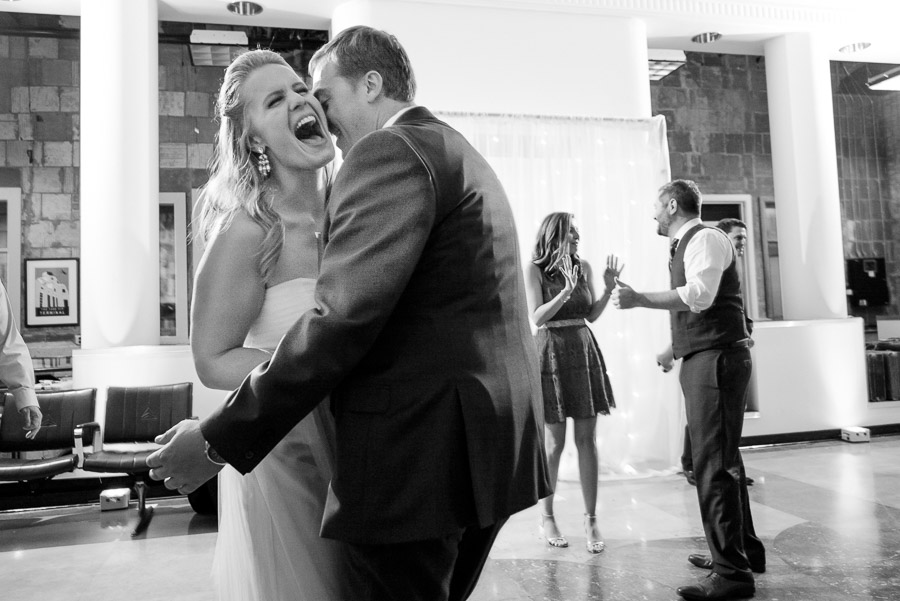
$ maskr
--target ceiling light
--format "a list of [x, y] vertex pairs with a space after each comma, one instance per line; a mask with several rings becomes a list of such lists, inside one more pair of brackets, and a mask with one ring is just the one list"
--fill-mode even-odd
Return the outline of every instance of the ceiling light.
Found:
[[202, 30], [193, 30], [190, 36], [190, 49], [192, 61], [195, 66], [228, 66], [238, 56], [248, 50], [248, 41], [247, 34], [242, 31]]
[[838, 50], [842, 53], [849, 54], [864, 50], [871, 46], [870, 42], [858, 42], [843, 46]]
[[233, 13], [242, 16], [252, 16], [260, 14], [264, 9], [261, 5], [254, 2], [246, 1], [230, 2], [227, 7], [228, 10]]
[[718, 32], [706, 32], [693, 36], [691, 39], [692, 42], [700, 44], [706, 44], [715, 42], [721, 38], [722, 34]]
[[675, 71], [682, 66], [686, 64], [686, 56], [684, 52], [679, 50], [648, 49], [648, 60], [650, 81], [658, 81]]
[[900, 67], [895, 67], [868, 79], [867, 83], [868, 89], [883, 91], [900, 91]]

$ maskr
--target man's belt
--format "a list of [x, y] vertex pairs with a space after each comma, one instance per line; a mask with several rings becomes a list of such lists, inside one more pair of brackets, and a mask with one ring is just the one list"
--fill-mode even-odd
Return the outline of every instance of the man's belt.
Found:
[[747, 349], [751, 348], [754, 344], [753, 340], [750, 338], [746, 338], [733, 342], [714, 346], [709, 350], [728, 350]]

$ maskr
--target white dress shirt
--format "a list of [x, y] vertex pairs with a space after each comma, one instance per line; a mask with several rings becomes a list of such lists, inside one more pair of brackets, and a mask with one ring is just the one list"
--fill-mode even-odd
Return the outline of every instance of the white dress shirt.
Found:
[[0, 284], [0, 379], [9, 389], [16, 401], [16, 408], [20, 410], [28, 406], [39, 406], [34, 388], [35, 376], [31, 357], [12, 316], [13, 312], [5, 288]]
[[[695, 234], [689, 241], [684, 254], [686, 284], [675, 289], [682, 301], [695, 313], [708, 309], [712, 304], [717, 294], [723, 272], [731, 263], [734, 258], [733, 247], [727, 235], [717, 228], [704, 228]], [[686, 222], [673, 237], [679, 241], [694, 227], [702, 223], [699, 217]]]

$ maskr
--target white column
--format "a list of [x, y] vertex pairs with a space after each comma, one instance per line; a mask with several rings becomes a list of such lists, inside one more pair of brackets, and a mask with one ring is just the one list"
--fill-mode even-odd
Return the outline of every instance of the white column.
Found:
[[435, 111], [563, 116], [636, 118], [651, 117], [646, 28], [642, 20], [570, 12], [536, 11], [507, 8], [467, 6], [462, 3], [420, 3], [392, 0], [352, 0], [336, 7], [332, 21], [333, 34], [354, 25], [369, 25], [396, 35], [410, 56], [418, 84], [417, 102]]
[[773, 165], [778, 240], [784, 314], [786, 320], [847, 318], [839, 189], [829, 59], [826, 50], [815, 36], [807, 33], [793, 33], [776, 38], [766, 43], [765, 54]]
[[158, 39], [157, 0], [92, 0], [81, 3], [81, 262], [81, 328], [83, 349], [159, 344], [158, 157]]

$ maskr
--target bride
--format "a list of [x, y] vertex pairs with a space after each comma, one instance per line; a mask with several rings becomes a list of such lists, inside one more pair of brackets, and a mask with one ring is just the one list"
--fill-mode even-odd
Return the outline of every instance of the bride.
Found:
[[[301, 314], [315, 306], [314, 291], [318, 268], [317, 225], [324, 212], [325, 169], [335, 154], [322, 108], [303, 81], [277, 53], [257, 49], [239, 56], [227, 69], [217, 103], [220, 124], [209, 181], [201, 194], [200, 232], [208, 242], [194, 284], [191, 344], [198, 376], [207, 387], [234, 390], [254, 367], [267, 360], [283, 335]], [[326, 600], [354, 598], [349, 590], [343, 542], [320, 538], [319, 532], [332, 466], [335, 440], [334, 424], [326, 403], [321, 403], [250, 473], [244, 476], [228, 465], [219, 473], [219, 529], [213, 572], [219, 599], [230, 601]]]

